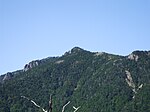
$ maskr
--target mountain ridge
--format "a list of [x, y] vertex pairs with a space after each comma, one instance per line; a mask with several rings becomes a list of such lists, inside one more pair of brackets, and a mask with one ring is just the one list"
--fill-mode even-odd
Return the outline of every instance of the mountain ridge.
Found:
[[48, 109], [48, 104], [49, 94], [53, 94], [53, 112], [61, 111], [61, 107], [69, 101], [71, 102], [67, 107], [66, 112], [73, 111], [72, 106], [81, 107], [78, 112], [127, 112], [141, 111], [139, 112], [149, 112], [150, 108], [150, 98], [149, 94], [150, 88], [150, 51], [135, 51], [130, 54], [126, 56], [122, 56], [110, 54], [102, 52], [92, 52], [84, 50], [78, 47], [75, 47], [63, 55], [59, 57], [51, 57], [40, 60], [40, 64], [26, 71], [21, 70], [10, 80], [6, 81], [0, 85], [0, 111], [13, 112], [20, 111], [37, 112], [41, 112], [41, 110], [35, 107], [28, 101], [19, 97], [25, 96], [35, 100], [41, 106]]
[[[102, 52], [97, 52], [99, 51], [95, 52], [91, 52], [92, 53], [97, 53], [94, 55], [100, 55], [105, 53], [106, 54], [114, 55], [119, 56], [123, 56], [124, 57], [129, 56], [133, 54], [139, 54], [140, 52], [143, 53], [147, 53], [147, 55], [150, 55], [150, 50], [148, 51], [144, 50], [146, 51], [140, 50], [136, 50], [127, 55], [126, 56], [120, 55], [116, 54], [118, 55], [112, 53]], [[33, 62], [38, 62], [38, 60], [40, 64], [40, 61], [44, 61], [50, 58], [55, 58], [58, 56], [53, 56], [55, 57], [49, 57], [41, 59], [33, 60], [29, 62], [28, 63], [28, 64], [25, 64], [23, 69], [12, 71], [7, 72], [7, 73], [1, 74], [0, 76], [6, 75], [8, 73], [11, 73], [24, 70], [26, 65], [28, 65], [29, 64], [29, 65], [33, 63], [31, 62], [35, 63]], [[76, 50], [86, 51], [90, 52], [90, 51], [82, 49], [84, 48], [77, 47], [73, 47], [72, 49], [64, 53], [64, 54], [61, 56], [66, 55], [70, 53], [72, 52], [70, 51], [78, 51]], [[59, 57], [61, 57], [60, 55]], [[133, 57], [132, 55], [131, 57]]]

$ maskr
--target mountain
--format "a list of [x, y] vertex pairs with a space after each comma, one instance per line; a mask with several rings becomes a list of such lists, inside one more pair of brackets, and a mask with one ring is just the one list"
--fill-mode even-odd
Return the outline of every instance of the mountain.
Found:
[[[65, 105], [65, 112], [73, 112], [78, 107], [77, 112], [150, 112], [150, 51], [135, 51], [127, 56], [121, 56], [107, 53], [103, 52], [90, 52], [78, 47], [75, 47], [63, 55], [59, 57], [51, 57], [37, 61], [33, 61], [26, 65], [23, 70], [20, 70], [16, 72], [10, 73], [0, 76], [1, 81], [0, 86], [0, 112], [43, 112], [42, 108], [44, 109], [48, 109], [49, 96], [52, 95], [52, 106], [53, 112], [61, 112]], [[6, 75], [11, 77], [5, 78], [9, 80], [3, 80]]]

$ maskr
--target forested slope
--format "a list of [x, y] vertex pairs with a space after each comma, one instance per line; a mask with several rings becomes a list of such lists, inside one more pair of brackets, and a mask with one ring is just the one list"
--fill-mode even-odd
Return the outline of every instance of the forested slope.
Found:
[[127, 56], [122, 56], [114, 55], [102, 52], [90, 52], [82, 49], [78, 47], [75, 47], [60, 57], [52, 57], [45, 59], [41, 60], [43, 63], [35, 67], [26, 71], [22, 71], [17, 73], [14, 77], [1, 83], [0, 86], [0, 112], [42, 112], [42, 109], [38, 108], [32, 103], [28, 100], [20, 96], [25, 96], [33, 100], [44, 109], [48, 109], [49, 96], [52, 95], [52, 99], [53, 103], [52, 107], [54, 112], [61, 112], [63, 106], [70, 100], [70, 104], [65, 107], [65, 112], [74, 112], [73, 106], [81, 108], [76, 112], [150, 112], [150, 51], [135, 51]]

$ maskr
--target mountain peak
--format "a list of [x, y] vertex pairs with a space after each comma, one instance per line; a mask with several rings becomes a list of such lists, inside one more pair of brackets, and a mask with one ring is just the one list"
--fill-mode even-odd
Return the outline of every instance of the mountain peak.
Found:
[[149, 58], [150, 54], [150, 51], [141, 51], [137, 50], [135, 51], [134, 51], [130, 54], [128, 55], [128, 59], [138, 61], [139, 58], [146, 58], [148, 56]]
[[71, 54], [75, 54], [80, 52], [85, 51], [85, 50], [79, 47], [75, 47], [73, 48], [69, 51], [64, 54], [66, 55]]
[[[0, 77], [0, 100], [3, 104], [0, 103], [0, 112], [13, 111], [11, 112], [22, 111], [33, 111], [38, 112], [40, 108], [36, 108], [32, 107], [32, 103], [36, 105], [36, 100], [42, 106], [47, 107], [46, 101], [49, 99], [49, 94], [52, 94], [54, 97], [53, 101], [55, 106], [53, 110], [56, 112], [57, 110], [61, 110], [62, 105], [69, 101], [73, 104], [70, 105], [81, 106], [81, 112], [99, 112], [101, 111], [106, 112], [110, 111], [114, 112], [124, 112], [143, 111], [148, 112], [150, 103], [149, 101], [150, 81], [150, 53], [146, 51], [135, 51], [127, 56], [121, 56], [100, 52], [91, 52], [83, 49], [79, 47], [74, 47], [68, 52], [64, 55], [60, 57], [54, 58], [49, 58], [42, 60], [35, 60], [30, 62], [25, 66], [24, 70], [28, 70], [28, 73], [22, 70], [11, 73], [8, 73]], [[29, 98], [22, 99], [21, 96], [26, 96], [31, 97], [28, 99], [35, 99], [35, 100], [23, 101]], [[67, 112], [72, 111], [72, 108], [67, 108]], [[10, 102], [11, 99], [11, 105], [6, 102]]]
[[73, 52], [75, 52], [81, 51], [85, 50], [79, 47], [75, 47], [70, 50]]

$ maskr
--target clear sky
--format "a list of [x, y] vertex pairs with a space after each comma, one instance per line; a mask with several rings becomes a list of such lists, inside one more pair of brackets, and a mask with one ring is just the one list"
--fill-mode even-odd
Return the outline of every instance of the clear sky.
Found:
[[0, 0], [0, 74], [1, 74], [23, 68], [25, 64], [33, 60], [45, 58], [51, 56], [59, 56], [76, 46], [80, 47], [87, 50], [94, 51], [101, 51], [110, 53], [115, 54], [126, 55], [130, 54], [133, 50], [150, 50], [150, 0]]

